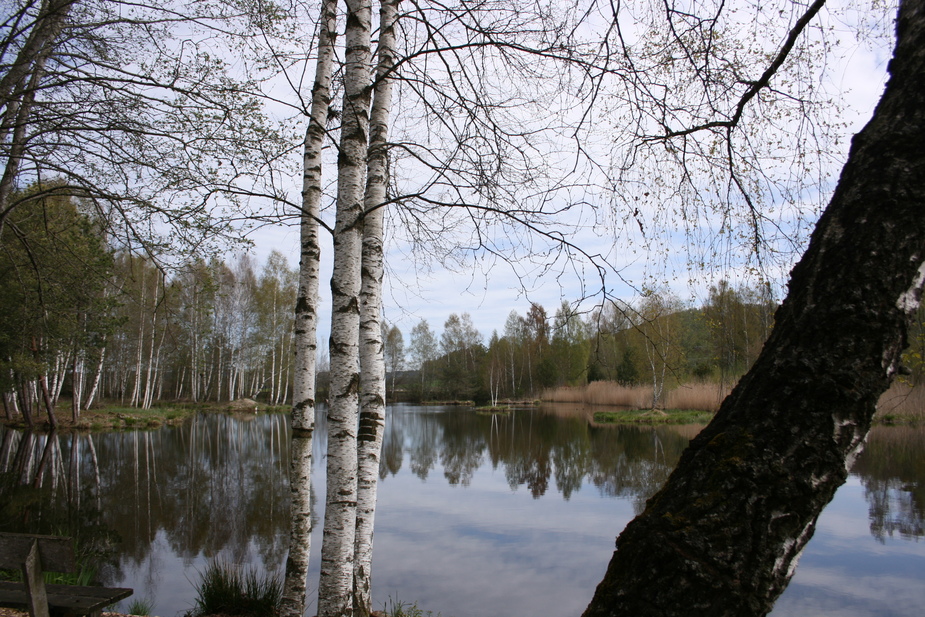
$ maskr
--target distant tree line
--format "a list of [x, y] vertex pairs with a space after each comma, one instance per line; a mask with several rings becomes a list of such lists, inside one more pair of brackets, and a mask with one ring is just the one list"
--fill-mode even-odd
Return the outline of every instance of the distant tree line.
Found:
[[[625, 386], [652, 386], [655, 406], [669, 389], [687, 382], [708, 382], [730, 387], [751, 367], [774, 325], [775, 300], [767, 286], [740, 284], [722, 280], [709, 288], [706, 299], [698, 306], [688, 306], [668, 290], [650, 291], [634, 302], [610, 301], [588, 313], [581, 313], [564, 301], [551, 318], [544, 307], [533, 303], [523, 316], [512, 310], [501, 333], [493, 332], [486, 345], [468, 313], [450, 315], [439, 338], [424, 319], [414, 326], [406, 346], [402, 333], [393, 325], [384, 331], [390, 398], [410, 400], [474, 400], [481, 403], [536, 397], [549, 388], [582, 386], [593, 381], [610, 381]], [[905, 355], [906, 379], [918, 384], [925, 375], [925, 316], [921, 312], [909, 336], [911, 345]]]
[[[699, 307], [687, 307], [669, 291], [649, 292], [636, 303], [610, 301], [587, 314], [564, 301], [551, 317], [543, 306], [533, 303], [523, 316], [512, 310], [501, 333], [494, 331], [486, 344], [468, 314], [450, 314], [438, 339], [424, 319], [413, 328], [407, 348], [408, 369], [399, 380], [394, 375], [403, 366], [394, 361], [389, 364], [391, 394], [416, 400], [439, 399], [471, 399], [479, 402], [534, 397], [549, 388], [585, 385], [592, 381], [609, 380], [625, 385], [653, 385], [659, 392], [669, 385], [691, 380], [726, 382], [736, 379], [751, 365], [772, 327], [775, 304], [769, 293], [758, 286], [734, 285], [725, 280], [710, 288], [706, 301]], [[392, 325], [385, 340], [387, 358], [393, 345], [405, 346], [401, 333]]]
[[[193, 259], [168, 273], [148, 258], [114, 250], [77, 198], [45, 189], [30, 199], [29, 188], [16, 196], [23, 204], [13, 212], [2, 230], [0, 252], [0, 384], [6, 418], [20, 414], [29, 424], [56, 407], [60, 398], [71, 401], [73, 415], [100, 402], [147, 408], [161, 401], [217, 402], [249, 397], [270, 405], [291, 404], [293, 349], [293, 314], [298, 274], [277, 251], [260, 268], [245, 254], [229, 264], [219, 259]], [[564, 301], [550, 318], [545, 307], [533, 303], [523, 315], [512, 310], [500, 334], [495, 330], [486, 342], [467, 313], [449, 315], [438, 335], [424, 319], [412, 328], [407, 341], [398, 326], [382, 323], [389, 400], [474, 400], [480, 403], [538, 397], [547, 388], [578, 386], [601, 379], [627, 386], [652, 385], [655, 397], [688, 380], [732, 384], [750, 367], [771, 330], [776, 303], [767, 287], [721, 281], [711, 287], [701, 306], [689, 307], [668, 290], [650, 291], [634, 302], [611, 301], [583, 314]], [[925, 329], [921, 315], [910, 332], [905, 364], [915, 384], [925, 375]], [[318, 399], [327, 395], [327, 365], [319, 362]]]

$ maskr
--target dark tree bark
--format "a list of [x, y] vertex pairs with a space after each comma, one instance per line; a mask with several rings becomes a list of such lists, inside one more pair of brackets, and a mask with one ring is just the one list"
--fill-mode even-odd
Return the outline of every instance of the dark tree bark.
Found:
[[820, 513], [843, 482], [869, 431], [877, 400], [898, 370], [909, 321], [920, 303], [925, 267], [925, 76], [925, 0], [907, 0], [900, 9], [889, 83], [871, 121], [854, 139], [836, 191], [813, 234], [807, 252], [792, 273], [788, 296], [778, 311], [774, 329], [757, 362], [723, 404], [712, 423], [692, 441], [669, 480], [618, 538], [613, 559], [584, 616], [647, 615], [765, 615], [788, 583]]

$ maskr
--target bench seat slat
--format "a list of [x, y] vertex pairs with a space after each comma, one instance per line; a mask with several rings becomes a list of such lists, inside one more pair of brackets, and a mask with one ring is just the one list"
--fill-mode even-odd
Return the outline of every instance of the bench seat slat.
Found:
[[[128, 588], [114, 588], [52, 584], [47, 584], [46, 589], [49, 605], [53, 613], [89, 614], [132, 595], [133, 590]], [[0, 606], [11, 607], [22, 607], [27, 601], [25, 590], [22, 583], [0, 582]]]

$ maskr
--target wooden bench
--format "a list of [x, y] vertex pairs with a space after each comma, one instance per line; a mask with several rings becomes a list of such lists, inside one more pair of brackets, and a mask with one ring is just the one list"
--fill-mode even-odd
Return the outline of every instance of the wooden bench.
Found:
[[81, 616], [100, 617], [103, 608], [129, 596], [133, 593], [133, 589], [69, 585], [44, 584], [44, 570], [66, 573], [77, 572], [77, 566], [71, 538], [61, 537], [5, 533], [0, 533], [0, 569], [21, 569], [24, 583], [0, 582], [0, 606], [11, 608], [26, 607], [32, 617], [72, 617]]

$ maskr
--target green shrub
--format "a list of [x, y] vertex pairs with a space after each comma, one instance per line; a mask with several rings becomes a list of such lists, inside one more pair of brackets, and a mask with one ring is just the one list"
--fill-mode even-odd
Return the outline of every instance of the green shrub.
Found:
[[278, 613], [282, 596], [282, 583], [278, 578], [266, 575], [260, 577], [256, 570], [251, 568], [244, 572], [238, 566], [221, 561], [212, 561], [202, 575], [197, 590], [196, 606], [192, 615], [203, 615], [218, 614], [253, 617], [272, 617]]

